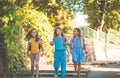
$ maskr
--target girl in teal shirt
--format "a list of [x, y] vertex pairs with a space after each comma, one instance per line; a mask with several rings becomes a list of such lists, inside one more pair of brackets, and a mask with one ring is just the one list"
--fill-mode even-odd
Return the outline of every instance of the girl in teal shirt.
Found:
[[54, 36], [53, 41], [50, 42], [51, 45], [55, 45], [54, 59], [54, 65], [55, 73], [54, 78], [57, 78], [58, 74], [58, 70], [61, 63], [61, 78], [66, 78], [66, 45], [68, 44], [67, 40], [64, 35], [62, 29], [60, 27], [56, 27], [55, 31], [54, 32]]

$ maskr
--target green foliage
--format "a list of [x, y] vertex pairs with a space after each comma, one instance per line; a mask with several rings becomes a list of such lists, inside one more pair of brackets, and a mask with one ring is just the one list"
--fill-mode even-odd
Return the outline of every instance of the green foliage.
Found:
[[21, 67], [17, 70], [17, 77], [30, 77], [32, 74], [30, 70], [27, 69], [29, 68]]
[[[88, 22], [90, 23], [90, 27], [95, 28], [93, 27], [99, 26], [99, 23], [100, 23], [101, 25], [102, 19], [104, 23], [103, 30], [106, 31], [107, 31], [108, 28], [112, 28], [116, 30], [117, 30], [118, 26], [119, 28], [120, 20], [120, 16], [119, 11], [120, 13], [120, 6], [119, 8], [120, 4], [120, 0], [83, 0], [82, 2], [84, 5], [84, 13], [88, 15]], [[105, 15], [103, 19], [103, 14]], [[98, 22], [99, 20], [100, 22]]]
[[33, 4], [39, 12], [40, 11], [41, 11], [45, 13], [48, 18], [51, 18], [49, 20], [52, 25], [56, 24], [55, 23], [55, 22], [59, 22], [63, 27], [64, 29], [64, 26], [68, 26], [72, 28], [69, 24], [73, 18], [75, 16], [73, 15], [71, 9], [70, 11], [68, 7], [67, 9], [67, 5], [69, 7], [68, 5], [70, 4], [65, 5], [63, 4], [68, 2], [67, 1], [59, 0], [44, 0], [46, 1], [39, 0], [41, 1], [37, 0], [35, 0], [30, 4]]
[[[7, 59], [8, 57], [9, 61], [8, 65], [12, 72], [16, 70], [13, 69], [15, 64], [18, 63], [24, 59], [22, 56], [21, 58], [22, 54], [20, 51], [20, 38], [21, 34], [19, 30], [20, 28], [19, 29], [17, 25], [16, 27], [15, 21], [16, 23], [15, 17], [16, 19], [15, 12], [17, 9], [14, 9], [16, 8], [12, 6], [10, 7], [6, 10], [8, 13], [8, 15], [3, 15], [5, 16], [1, 17], [1, 20], [4, 24], [3, 28], [1, 30], [2, 33], [4, 33], [4, 37], [5, 41], [4, 39], [7, 49], [8, 54], [7, 52]], [[13, 12], [11, 12], [12, 9]], [[23, 64], [23, 62], [20, 63]]]
[[[18, 71], [17, 67], [16, 69], [16, 64], [19, 64], [24, 67], [27, 65], [26, 43], [24, 40], [24, 38], [27, 33], [30, 29], [35, 28], [37, 29], [42, 40], [45, 53], [45, 55], [47, 58], [47, 64], [52, 63], [53, 61], [53, 47], [50, 46], [49, 43], [52, 39], [53, 35], [53, 26], [56, 21], [61, 23], [61, 25], [65, 33], [71, 33], [72, 26], [70, 26], [70, 22], [74, 16], [72, 13], [73, 10], [68, 10], [71, 9], [66, 7], [70, 4], [64, 5], [64, 2], [67, 3], [67, 1], [59, 0], [21, 0], [3, 0], [1, 1], [0, 2], [0, 33], [3, 33], [4, 35], [4, 39], [7, 49], [7, 53], [8, 65], [12, 73], [12, 75], [15, 75]], [[24, 69], [22, 70], [20, 67], [20, 71], [25, 71], [24, 70]], [[76, 1], [75, 4], [77, 3]], [[72, 3], [71, 4], [72, 6]]]
[[67, 8], [70, 12], [75, 13], [83, 10], [83, 7], [84, 3], [83, 5], [82, 0], [67, 0], [63, 1], [63, 0], [61, 1], [61, 5], [62, 3], [66, 9]]
[[72, 34], [72, 30], [71, 32], [72, 28], [72, 26], [71, 25], [67, 25], [66, 27], [65, 25], [63, 29], [64, 33], [71, 34]]
[[51, 54], [52, 54], [50, 50], [51, 48], [48, 42], [50, 41], [50, 38], [49, 38], [52, 33], [53, 29], [49, 22], [47, 17], [41, 12], [39, 12], [34, 9], [29, 8], [27, 5], [22, 8], [16, 6], [12, 6], [5, 10], [8, 12], [8, 13], [2, 17], [0, 19], [1, 22], [5, 24], [4, 25], [1, 30], [1, 32], [5, 33], [4, 34], [5, 44], [6, 44], [8, 53], [7, 54], [7, 58], [9, 59], [9, 63], [8, 64], [10, 69], [12, 70], [14, 76], [14, 72], [16, 72], [15, 66], [16, 64], [20, 64], [24, 66], [26, 63], [27, 65], [26, 60], [27, 56], [26, 55], [26, 50], [25, 45], [26, 43], [24, 42], [24, 38], [27, 33], [31, 28], [35, 28], [37, 29], [39, 33], [42, 38], [44, 45], [44, 46], [48, 46], [46, 47], [45, 48], [45, 54], [51, 57], [50, 53]]

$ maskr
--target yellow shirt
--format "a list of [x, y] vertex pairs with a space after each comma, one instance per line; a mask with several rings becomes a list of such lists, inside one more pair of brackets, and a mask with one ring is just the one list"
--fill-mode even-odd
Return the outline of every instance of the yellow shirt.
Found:
[[35, 41], [35, 38], [32, 38], [31, 41], [31, 52], [34, 53], [39, 53], [39, 43]]

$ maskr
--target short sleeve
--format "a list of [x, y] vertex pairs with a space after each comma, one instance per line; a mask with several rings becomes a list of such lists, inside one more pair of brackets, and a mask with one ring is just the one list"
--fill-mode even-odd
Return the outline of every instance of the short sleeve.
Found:
[[54, 36], [52, 40], [55, 42], [56, 36], [55, 38]]
[[67, 41], [68, 40], [67, 37], [64, 37], [64, 41]]

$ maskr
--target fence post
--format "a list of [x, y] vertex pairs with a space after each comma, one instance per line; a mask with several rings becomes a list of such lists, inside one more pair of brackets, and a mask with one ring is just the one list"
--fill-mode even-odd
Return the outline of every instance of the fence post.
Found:
[[119, 38], [118, 34], [116, 35], [117, 37], [116, 43], [118, 44], [119, 42]]
[[108, 43], [110, 39], [109, 32], [106, 34], [106, 42]]
[[101, 30], [97, 29], [97, 38], [99, 41], [99, 33], [100, 35], [99, 31]]

